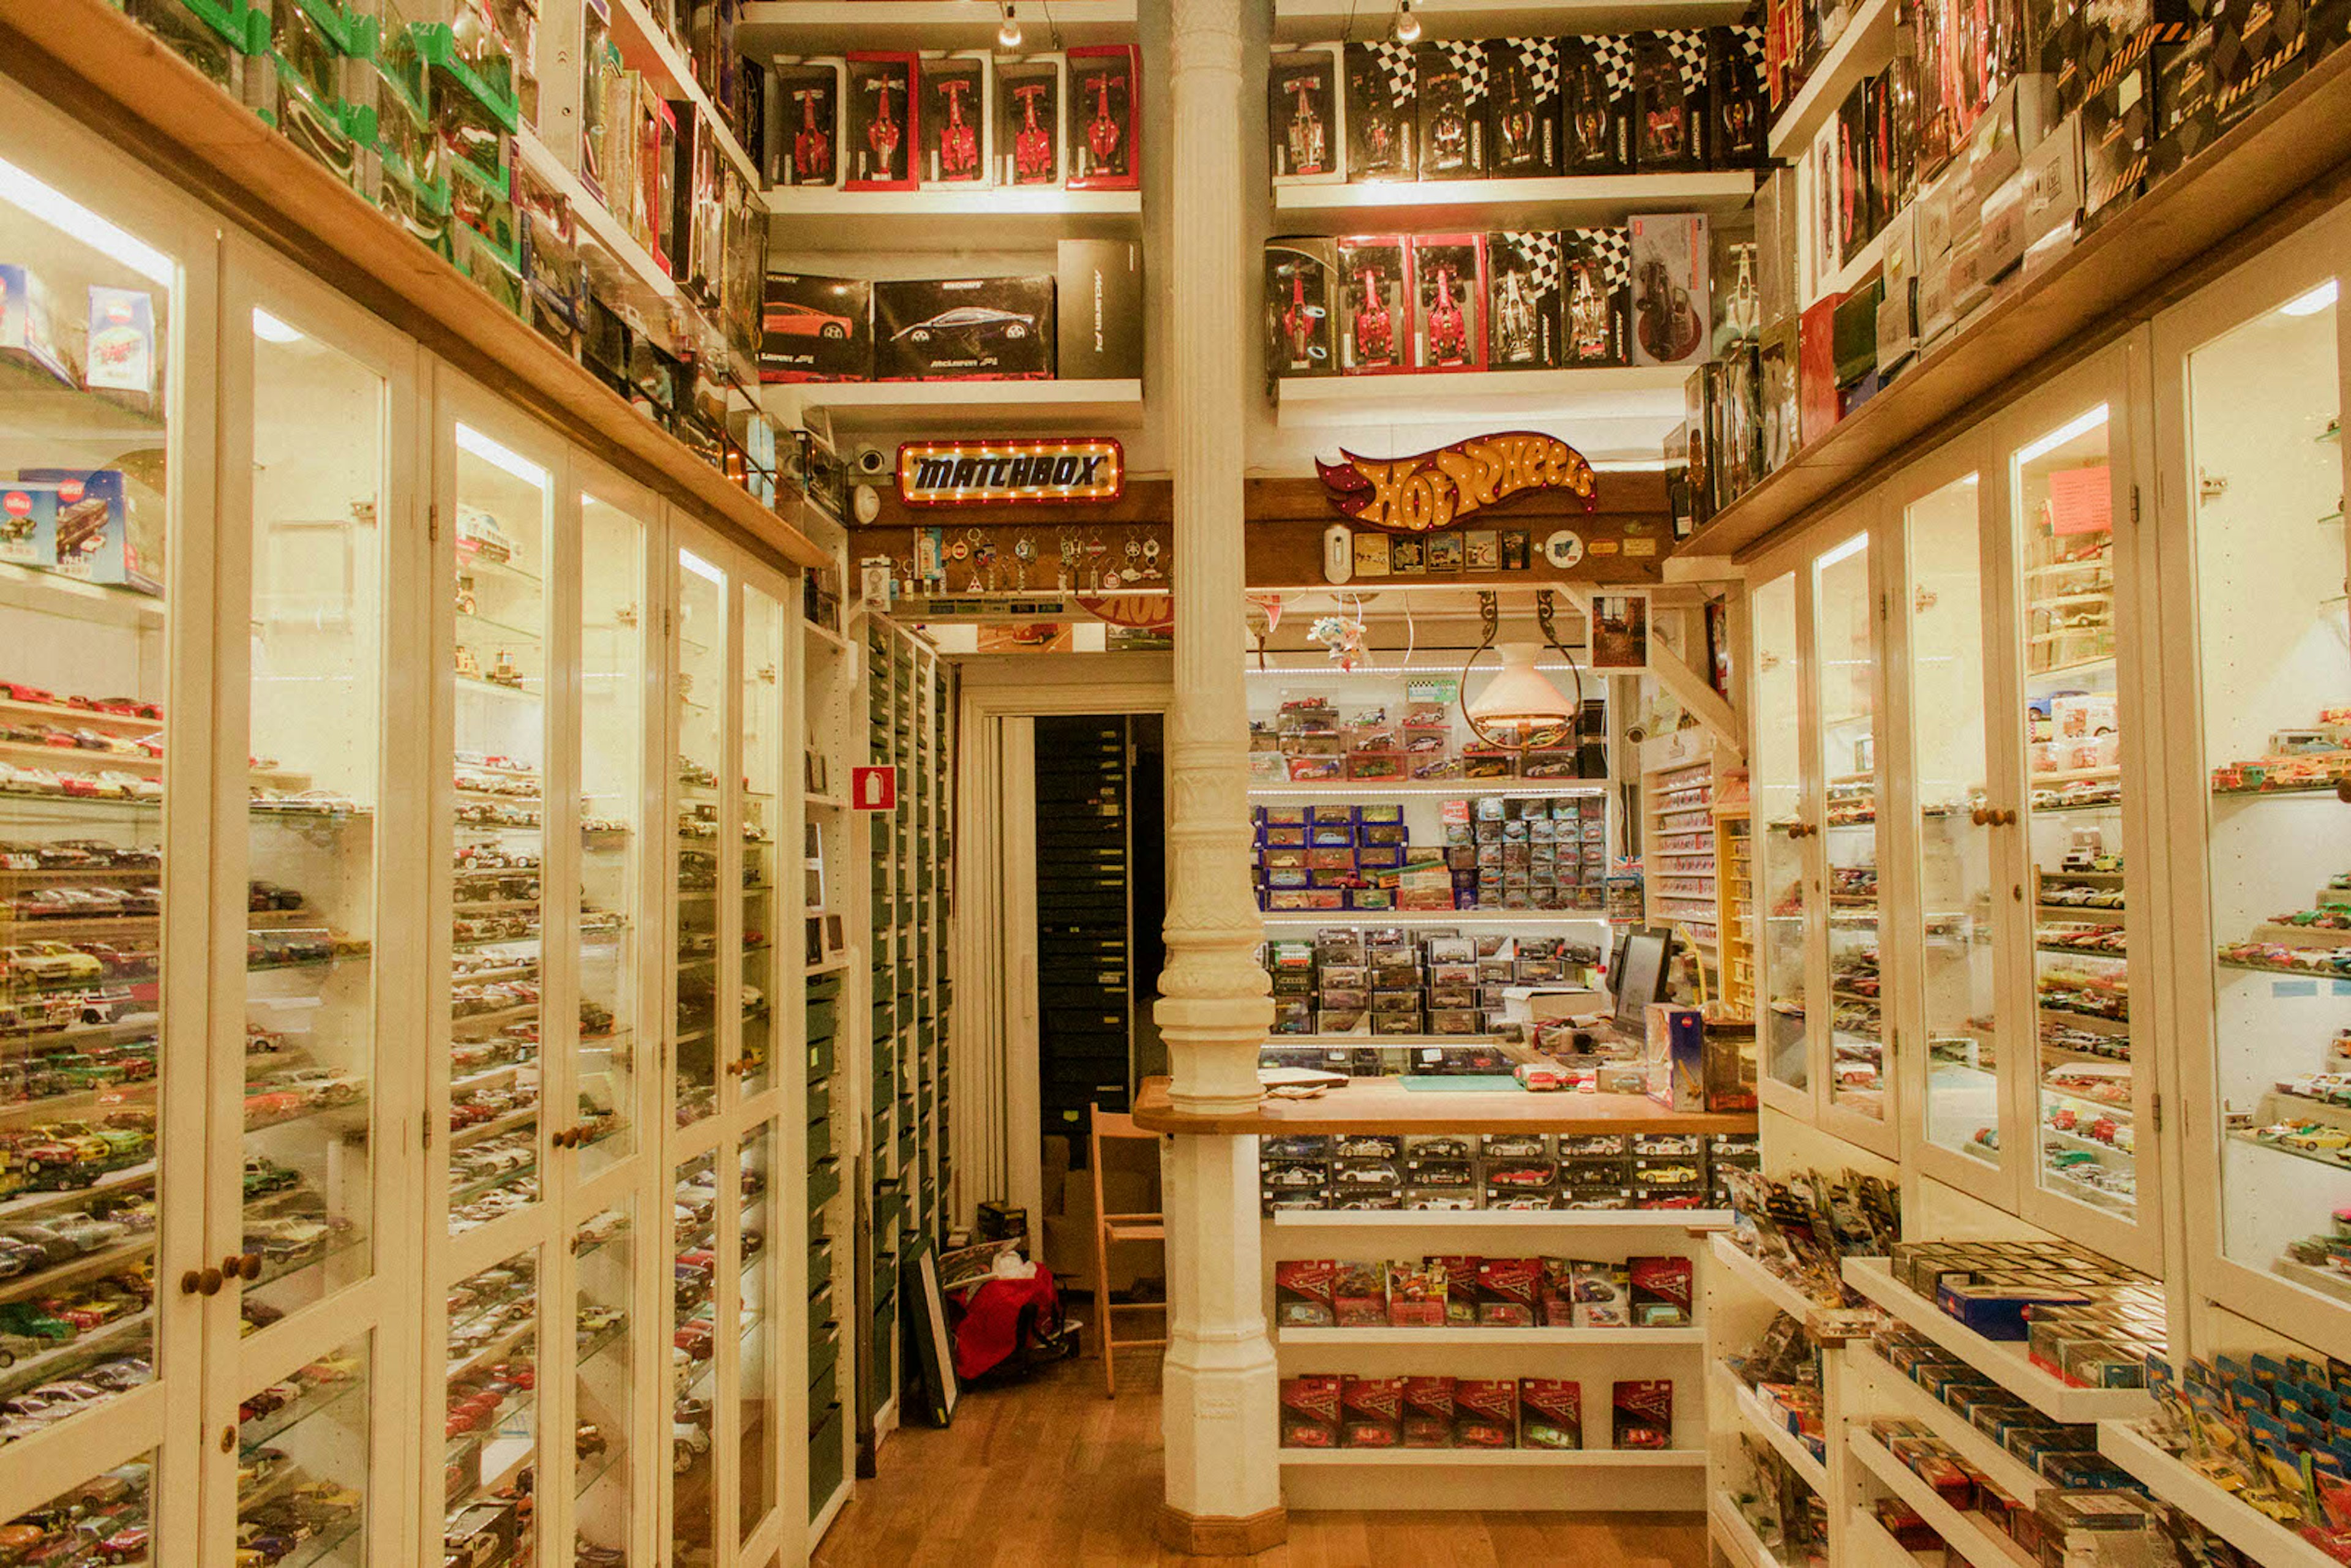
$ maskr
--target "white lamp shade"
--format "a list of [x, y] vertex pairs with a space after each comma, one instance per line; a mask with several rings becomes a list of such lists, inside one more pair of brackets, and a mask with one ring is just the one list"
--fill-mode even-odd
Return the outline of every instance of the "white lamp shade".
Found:
[[1534, 665], [1540, 648], [1530, 643], [1501, 646], [1502, 666], [1469, 706], [1469, 715], [1480, 725], [1552, 726], [1573, 718], [1573, 707], [1554, 684]]

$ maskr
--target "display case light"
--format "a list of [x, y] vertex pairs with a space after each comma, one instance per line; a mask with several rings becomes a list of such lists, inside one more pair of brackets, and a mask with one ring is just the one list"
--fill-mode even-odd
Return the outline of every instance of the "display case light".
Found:
[[1411, 0], [1399, 0], [1398, 8], [1392, 27], [1392, 39], [1400, 46], [1415, 44], [1422, 36], [1422, 27], [1417, 16], [1413, 14]]
[[176, 268], [168, 256], [16, 166], [0, 160], [0, 199], [99, 251], [162, 287], [170, 288], [175, 281]]
[[2015, 461], [2020, 467], [2046, 455], [2082, 435], [2105, 425], [2110, 416], [2106, 403], [2100, 404], [2022, 448], [2016, 455]]
[[2297, 318], [2314, 315], [2335, 305], [2338, 297], [2338, 285], [2336, 279], [2329, 278], [2320, 285], [2279, 308], [2279, 314]]
[[1003, 5], [1001, 24], [997, 37], [999, 47], [1008, 50], [1019, 47], [1023, 40], [1022, 30], [1017, 19], [1014, 7], [1008, 4]]
[[542, 489], [549, 483], [547, 470], [490, 437], [460, 422], [455, 428], [455, 440], [459, 448], [486, 462], [512, 476]]
[[252, 325], [255, 335], [263, 340], [277, 344], [288, 344], [304, 340], [304, 333], [256, 306], [252, 312]]

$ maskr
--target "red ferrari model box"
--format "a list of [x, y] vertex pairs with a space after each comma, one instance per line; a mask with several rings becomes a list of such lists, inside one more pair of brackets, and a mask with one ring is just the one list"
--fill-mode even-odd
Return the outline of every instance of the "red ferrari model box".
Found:
[[852, 190], [910, 190], [916, 187], [916, 149], [919, 144], [918, 57], [911, 53], [858, 52], [848, 56], [847, 88], [846, 188]]
[[1268, 369], [1274, 377], [1321, 376], [1337, 373], [1334, 329], [1337, 316], [1335, 249], [1332, 239], [1309, 236], [1270, 239], [1264, 249], [1265, 281], [1263, 301]]
[[1484, 314], [1487, 259], [1483, 236], [1478, 235], [1421, 235], [1412, 239], [1412, 268], [1416, 298], [1413, 367], [1423, 371], [1482, 371], [1488, 368], [1488, 332]]
[[997, 183], [1001, 186], [1050, 187], [1061, 183], [1063, 157], [1060, 131], [1062, 100], [1062, 60], [1057, 54], [1005, 60], [996, 68], [996, 130], [992, 155]]
[[768, 180], [778, 185], [833, 186], [841, 179], [841, 122], [842, 65], [837, 61], [810, 60], [773, 65], [768, 75], [772, 123], [778, 128], [769, 151]]
[[1414, 318], [1408, 241], [1401, 236], [1351, 236], [1339, 239], [1336, 247], [1339, 278], [1335, 299], [1340, 371], [1344, 374], [1393, 373], [1411, 369]]
[[1140, 189], [1140, 48], [1134, 45], [1105, 45], [1070, 48], [1066, 54], [1068, 87], [1066, 104], [1070, 189]]
[[922, 133], [916, 170], [925, 187], [984, 186], [989, 183], [989, 115], [987, 58], [980, 54], [934, 56], [922, 61], [919, 86]]
[[925, 280], [878, 280], [873, 283], [874, 378], [880, 381], [1050, 379], [1054, 374], [1055, 288], [1052, 276]]
[[762, 382], [863, 381], [872, 378], [872, 286], [869, 280], [769, 272], [766, 277], [759, 372]]

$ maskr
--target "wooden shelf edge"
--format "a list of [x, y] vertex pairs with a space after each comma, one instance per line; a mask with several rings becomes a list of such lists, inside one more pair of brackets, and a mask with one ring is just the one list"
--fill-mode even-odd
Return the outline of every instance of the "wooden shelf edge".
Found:
[[1861, 408], [1679, 543], [1676, 556], [1728, 556], [1743, 564], [1849, 494], [1991, 413], [2010, 395], [2080, 360], [2245, 260], [2345, 194], [2351, 173], [2351, 48], [2331, 54], [2200, 155], [2032, 277], [2008, 282], [1998, 298], [1976, 310], [1941, 348], [1912, 365]]
[[13, 77], [244, 225], [253, 235], [465, 371], [671, 497], [687, 504], [759, 552], [806, 568], [831, 559], [790, 521], [733, 485], [441, 258], [406, 235], [396, 223], [215, 86], [133, 20], [99, 0], [60, 0], [45, 6], [11, 6], [0, 26], [0, 53]]
[[1144, 1080], [1132, 1111], [1137, 1125], [1151, 1132], [1182, 1135], [1231, 1135], [1248, 1134], [1318, 1134], [1370, 1131], [1479, 1133], [1490, 1132], [1655, 1132], [1750, 1134], [1757, 1129], [1757, 1113], [1673, 1112], [1635, 1095], [1494, 1092], [1369, 1093], [1353, 1086], [1331, 1091], [1314, 1100], [1263, 1100], [1254, 1109], [1206, 1114], [1179, 1111], [1172, 1104], [1169, 1078], [1155, 1077]]

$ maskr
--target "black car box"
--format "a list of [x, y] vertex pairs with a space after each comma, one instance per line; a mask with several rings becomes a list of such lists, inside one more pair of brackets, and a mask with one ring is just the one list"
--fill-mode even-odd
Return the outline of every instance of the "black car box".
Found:
[[872, 285], [868, 280], [772, 272], [766, 277], [759, 373], [762, 382], [863, 381], [872, 377]]
[[1054, 278], [1040, 276], [927, 280], [878, 280], [873, 285], [875, 378], [882, 381], [1049, 379], [1054, 374]]

